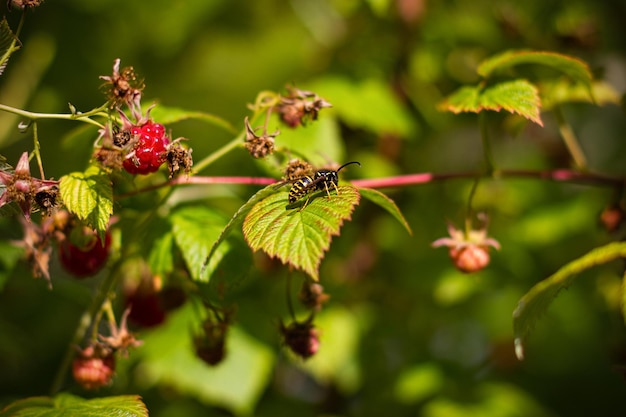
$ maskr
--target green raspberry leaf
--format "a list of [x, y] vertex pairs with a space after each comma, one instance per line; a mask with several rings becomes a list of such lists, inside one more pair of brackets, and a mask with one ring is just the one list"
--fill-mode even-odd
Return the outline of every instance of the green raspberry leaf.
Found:
[[61, 177], [60, 182], [60, 193], [66, 208], [80, 219], [103, 235], [108, 226], [109, 220], [113, 212], [113, 193], [112, 184], [105, 172], [96, 166], [89, 166], [85, 172], [74, 172]]
[[521, 298], [516, 309], [513, 314], [513, 320], [516, 354], [519, 359], [523, 359], [523, 341], [538, 320], [561, 290], [569, 286], [573, 281], [576, 275], [589, 268], [620, 258], [626, 258], [626, 242], [617, 242], [596, 248], [579, 258], [565, 265], [554, 274], [537, 284]]
[[503, 109], [511, 113], [515, 113], [540, 125], [543, 126], [540, 116], [540, 109], [541, 103], [538, 90], [534, 85], [527, 81], [522, 79], [495, 84], [487, 87], [480, 86], [466, 86], [461, 88], [448, 97], [438, 106], [441, 110], [448, 111], [455, 113], [470, 112], [478, 113], [485, 110], [499, 111]]
[[172, 231], [174, 239], [184, 258], [193, 280], [204, 282], [208, 282], [211, 276], [224, 256], [231, 249], [226, 245], [222, 246], [214, 258], [209, 268], [204, 268], [203, 263], [213, 244], [218, 238], [226, 222], [224, 216], [207, 207], [201, 206], [190, 206], [179, 208], [171, 214]]
[[138, 396], [129, 395], [98, 398], [87, 400], [68, 394], [61, 394], [53, 398], [47, 397], [32, 397], [16, 401], [10, 404], [0, 412], [0, 417], [52, 417], [71, 416], [94, 417], [148, 417], [148, 411], [145, 405]]
[[398, 207], [393, 200], [384, 194], [377, 190], [369, 188], [358, 188], [361, 196], [374, 203], [378, 205], [387, 211], [402, 224], [409, 234], [412, 235], [412, 231], [407, 221]]
[[487, 78], [498, 73], [501, 73], [515, 66], [525, 64], [533, 64], [547, 66], [564, 73], [576, 82], [584, 84], [589, 88], [593, 77], [587, 64], [583, 61], [573, 57], [553, 52], [537, 51], [508, 51], [492, 57], [482, 62], [478, 68], [478, 72], [482, 77]]
[[306, 272], [315, 280], [319, 280], [319, 266], [325, 252], [329, 249], [332, 236], [338, 235], [345, 219], [349, 220], [354, 209], [361, 199], [357, 189], [351, 186], [344, 185], [339, 187], [337, 193], [331, 192], [330, 200], [326, 198], [325, 192], [318, 192], [310, 195], [310, 201], [305, 197], [292, 205], [288, 205], [288, 191], [280, 191], [265, 198], [254, 205], [244, 220], [243, 227], [244, 236], [249, 246], [254, 250], [262, 250], [272, 257], [276, 257], [284, 263]]

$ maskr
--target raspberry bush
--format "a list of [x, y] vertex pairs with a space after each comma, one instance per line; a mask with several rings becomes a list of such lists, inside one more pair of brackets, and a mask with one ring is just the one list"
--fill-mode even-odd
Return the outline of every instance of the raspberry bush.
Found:
[[483, 2], [464, 5], [442, 1], [342, 2], [320, 1], [238, 6], [216, 1], [146, 3], [100, 0], [86, 3], [10, 1], [0, 29], [0, 187], [0, 416], [101, 415], [311, 415], [536, 416], [621, 415], [626, 345], [623, 271], [624, 241], [623, 97], [626, 49], [618, 35], [624, 11], [611, 2]]

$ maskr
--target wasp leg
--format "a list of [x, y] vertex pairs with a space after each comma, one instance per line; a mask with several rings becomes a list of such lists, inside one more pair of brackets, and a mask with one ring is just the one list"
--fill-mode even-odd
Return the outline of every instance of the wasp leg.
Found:
[[303, 210], [304, 210], [304, 209], [307, 205], [308, 204], [311, 197], [309, 196], [311, 195], [309, 195], [306, 200], [304, 204], [298, 209], [299, 212]]
[[330, 202], [331, 195], [330, 197], [330, 191], [327, 183], [325, 181], [324, 185], [327, 196], [327, 198]]

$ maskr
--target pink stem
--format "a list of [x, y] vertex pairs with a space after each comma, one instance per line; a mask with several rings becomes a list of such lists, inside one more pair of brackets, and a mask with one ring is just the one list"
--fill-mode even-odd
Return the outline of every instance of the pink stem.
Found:
[[[494, 172], [494, 178], [533, 178], [572, 183], [609, 186], [622, 186], [626, 183], [625, 179], [566, 169], [557, 169], [544, 171], [504, 170]], [[379, 178], [352, 180], [351, 184], [358, 187], [367, 188], [383, 188], [416, 185], [453, 179], [474, 178], [481, 174], [474, 172], [465, 172], [461, 173], [448, 173], [444, 174], [428, 173], [419, 173]], [[182, 176], [175, 179], [118, 196], [121, 198], [157, 189], [165, 186], [182, 185], [234, 184], [251, 185], [269, 185], [280, 181], [273, 178], [259, 177], [239, 177], [231, 176], [225, 177], [217, 176], [213, 177], [201, 176], [186, 177]]]

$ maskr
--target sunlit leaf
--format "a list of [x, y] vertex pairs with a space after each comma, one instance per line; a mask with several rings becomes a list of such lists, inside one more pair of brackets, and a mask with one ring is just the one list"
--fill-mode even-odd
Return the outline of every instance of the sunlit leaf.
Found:
[[68, 394], [61, 394], [56, 397], [32, 397], [16, 401], [9, 405], [0, 412], [0, 417], [66, 417], [70, 416], [93, 417], [148, 417], [148, 411], [145, 405], [138, 396], [129, 395], [97, 398], [87, 400]]
[[523, 342], [535, 324], [561, 290], [569, 286], [580, 272], [595, 266], [609, 262], [616, 259], [626, 257], [626, 243], [616, 242], [595, 249], [562, 267], [554, 274], [537, 284], [521, 298], [513, 314], [516, 353], [519, 359], [523, 359], [524, 355], [523, 348]]
[[592, 79], [592, 74], [587, 64], [582, 60], [569, 56], [553, 52], [533, 51], [508, 51], [492, 57], [482, 62], [478, 68], [478, 73], [483, 77], [487, 78], [495, 73], [504, 71], [514, 66], [525, 64], [535, 64], [550, 67], [564, 73], [570, 77], [575, 81], [583, 84], [589, 86]]
[[111, 181], [104, 171], [95, 166], [91, 166], [84, 172], [74, 172], [61, 177], [60, 182], [60, 193], [66, 208], [72, 213], [102, 234], [107, 228], [111, 214], [113, 213], [113, 193]]
[[211, 367], [205, 363], [194, 354], [191, 330], [198, 319], [196, 309], [189, 303], [168, 316], [168, 320], [156, 330], [142, 332], [143, 345], [135, 352], [141, 361], [137, 371], [138, 377], [144, 385], [151, 387], [160, 384], [167, 387], [173, 387], [179, 392], [196, 398], [202, 402], [225, 408], [237, 415], [250, 415], [271, 378], [274, 359], [273, 351], [235, 326], [229, 329], [226, 341], [226, 357], [219, 365]]
[[170, 231], [161, 235], [153, 241], [152, 247], [148, 259], [148, 263], [150, 267], [150, 270], [153, 274], [162, 276], [172, 271], [174, 262], [173, 260], [174, 236]]
[[541, 103], [537, 88], [526, 80], [515, 80], [501, 83], [486, 87], [478, 86], [466, 86], [461, 88], [447, 98], [438, 106], [441, 110], [448, 111], [455, 113], [470, 112], [478, 113], [484, 110], [498, 111], [503, 110], [520, 115], [542, 126], [540, 115], [540, 109]]
[[369, 188], [358, 188], [361, 196], [374, 203], [378, 205], [387, 211], [402, 224], [408, 233], [412, 235], [412, 231], [407, 221], [398, 207], [392, 199], [377, 190]]
[[172, 232], [177, 245], [181, 252], [193, 279], [204, 282], [208, 281], [218, 264], [229, 249], [228, 245], [223, 245], [213, 258], [207, 269], [202, 266], [211, 248], [217, 240], [226, 223], [225, 217], [206, 206], [191, 206], [181, 208], [171, 213]]
[[158, 105], [151, 110], [150, 114], [153, 119], [159, 123], [166, 125], [190, 119], [203, 121], [209, 124], [223, 129], [231, 133], [237, 133], [238, 129], [233, 126], [230, 122], [216, 115], [208, 113], [188, 110], [172, 107], [167, 107], [162, 105]]
[[328, 200], [324, 192], [313, 193], [309, 201], [306, 196], [292, 207], [288, 207], [288, 191], [278, 191], [255, 204], [246, 217], [243, 226], [244, 237], [253, 250], [262, 250], [272, 257], [276, 257], [284, 263], [304, 271], [317, 281], [319, 273], [318, 269], [325, 252], [329, 248], [332, 236], [338, 235], [344, 220], [350, 220], [352, 212], [361, 199], [358, 190], [351, 186], [340, 186], [337, 193], [333, 192]]

